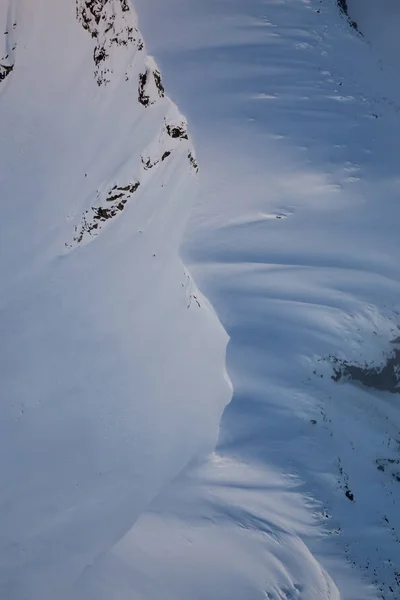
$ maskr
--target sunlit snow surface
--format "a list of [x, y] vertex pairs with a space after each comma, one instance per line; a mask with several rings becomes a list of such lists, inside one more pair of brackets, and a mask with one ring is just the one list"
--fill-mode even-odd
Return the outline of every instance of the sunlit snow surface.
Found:
[[[399, 333], [399, 98], [381, 51], [376, 51], [370, 38], [351, 29], [333, 0], [135, 0], [142, 34], [163, 75], [166, 91], [187, 117], [200, 168], [198, 196], [181, 246], [185, 222], [196, 185], [189, 140], [174, 141], [173, 153], [164, 160], [166, 119], [182, 119], [167, 97], [146, 108], [138, 105], [138, 77], [150, 65], [144, 50], [115, 47], [109, 63], [114, 75], [105, 87], [96, 85], [93, 61], [94, 38], [75, 20], [75, 8], [69, 0], [1, 3], [3, 17], [12, 27], [17, 9], [15, 69], [0, 83], [1, 135], [2, 391], [1, 593], [9, 600], [189, 600], [347, 600], [398, 599], [400, 595], [399, 396], [332, 381], [332, 358], [381, 365]], [[113, 189], [141, 180], [141, 185], [122, 211], [93, 237], [74, 243], [74, 228], [86, 211], [97, 207]], [[222, 416], [216, 450], [207, 456], [230, 391], [224, 373], [226, 336], [216, 319], [214, 309], [230, 339], [226, 362], [234, 397]], [[160, 162], [149, 171], [145, 166], [149, 157]], [[198, 293], [186, 267], [208, 300]], [[351, 15], [362, 26], [363, 14]], [[198, 460], [182, 471], [192, 457]]]

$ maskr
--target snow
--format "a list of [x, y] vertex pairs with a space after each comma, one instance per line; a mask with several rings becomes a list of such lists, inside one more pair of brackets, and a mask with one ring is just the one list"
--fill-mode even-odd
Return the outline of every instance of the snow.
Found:
[[[371, 46], [346, 23], [335, 2], [256, 1], [204, 2], [142, 2], [137, 2], [143, 33], [164, 74], [168, 91], [187, 115], [200, 162], [200, 194], [187, 231], [183, 255], [201, 289], [211, 301], [229, 335], [227, 365], [234, 389], [233, 399], [223, 415], [216, 454], [198, 468], [188, 472], [162, 494], [110, 556], [129, 571], [145, 561], [144, 573], [155, 573], [143, 595], [149, 598], [170, 592], [170, 597], [223, 598], [350, 598], [398, 598], [398, 486], [391, 470], [377, 470], [380, 459], [397, 461], [399, 418], [396, 396], [332, 381], [329, 356], [379, 363], [397, 332], [399, 285], [398, 254], [398, 119], [396, 98]], [[170, 552], [178, 553], [178, 560], [165, 561]], [[257, 483], [248, 484], [252, 472]]]
[[[154, 105], [145, 108], [138, 101], [139, 74], [154, 65], [140, 46], [141, 34], [134, 32], [135, 43], [107, 46], [109, 57], [99, 65], [110, 83], [99, 85], [92, 52], [97, 42], [76, 18], [75, 5], [66, 0], [11, 3], [1, 0], [1, 20], [11, 29], [16, 45], [14, 71], [0, 83], [2, 220], [0, 225], [1, 315], [1, 454], [0, 597], [12, 600], [72, 597], [71, 585], [84, 569], [128, 531], [141, 511], [193, 457], [214, 448], [221, 411], [232, 393], [225, 375], [225, 351], [227, 336], [179, 258], [178, 249], [198, 180], [187, 155], [193, 151], [190, 140], [170, 138], [165, 123], [181, 124], [183, 118], [168, 98], [152, 97]], [[95, 219], [99, 205], [106, 211], [122, 200], [109, 201], [109, 195], [140, 180], [140, 186], [110, 220]], [[120, 2], [113, 2], [109, 16], [115, 15], [113, 33], [137, 26], [134, 11], [120, 13]], [[78, 240], [83, 219], [97, 227]], [[146, 171], [140, 157], [144, 156], [160, 163]], [[167, 148], [172, 153], [162, 162], [161, 158]]]
[[349, 0], [348, 6], [352, 17], [356, 19], [360, 29], [381, 63], [381, 68], [387, 69], [390, 67], [395, 69], [398, 64], [398, 58], [400, 50], [400, 41], [398, 35], [399, 6], [397, 0], [381, 0], [381, 2], [360, 0]]
[[[2, 413], [0, 591], [8, 600], [205, 599], [234, 600], [396, 600], [399, 596], [399, 413], [396, 395], [332, 379], [334, 359], [381, 365], [399, 331], [398, 204], [398, 86], [392, 75], [392, 52], [378, 45], [380, 21], [370, 15], [377, 3], [348, 0], [349, 13], [365, 36], [351, 28], [333, 0], [134, 0], [146, 46], [155, 59], [148, 58], [133, 10], [123, 11], [124, 0], [109, 2], [106, 11], [121, 35], [133, 26], [135, 43], [112, 44], [98, 74], [92, 52], [99, 40], [84, 30], [68, 0], [11, 3], [1, 0], [2, 20], [12, 26], [16, 17], [14, 69], [0, 84], [1, 180], [4, 202], [0, 233], [1, 251]], [[77, 241], [83, 217], [94, 224], [110, 193], [140, 180], [140, 185], [119, 212]], [[191, 139], [170, 138], [166, 125], [186, 126], [185, 113], [200, 169], [198, 178], [188, 155], [194, 155]], [[140, 75], [148, 71], [149, 107], [138, 102]], [[167, 94], [163, 97], [152, 74], [160, 69]]]

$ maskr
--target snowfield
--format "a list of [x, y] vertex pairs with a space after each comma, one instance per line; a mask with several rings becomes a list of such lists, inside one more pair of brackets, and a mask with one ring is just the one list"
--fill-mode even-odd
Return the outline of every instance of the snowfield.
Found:
[[349, 21], [334, 0], [201, 0], [109, 0], [0, 0], [4, 37], [0, 70], [1, 186], [3, 205], [0, 234], [2, 352], [1, 356], [0, 597], [9, 600], [398, 600], [400, 596], [400, 433], [398, 352], [400, 319], [399, 194], [400, 85], [396, 79], [399, 14], [394, 1], [362, 0], [347, 0]]
[[174, 129], [186, 129], [185, 120], [157, 83], [156, 65], [146, 54], [133, 10], [119, 1], [105, 3], [98, 24], [69, 0], [0, 1], [5, 47], [15, 68], [0, 84], [1, 193], [3, 212], [1, 223], [1, 388], [0, 597], [9, 600], [73, 598], [71, 587], [80, 574], [128, 530], [146, 506], [193, 457], [213, 449], [221, 413], [232, 392], [225, 376], [226, 336], [208, 302], [201, 296], [177, 253], [197, 185], [194, 151], [187, 133], [177, 138]]

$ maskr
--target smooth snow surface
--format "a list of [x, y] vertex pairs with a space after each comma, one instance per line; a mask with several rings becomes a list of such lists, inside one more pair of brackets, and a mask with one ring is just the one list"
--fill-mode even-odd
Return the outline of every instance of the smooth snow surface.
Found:
[[[359, 364], [382, 365], [400, 331], [398, 162], [400, 133], [398, 88], [391, 75], [393, 56], [373, 49], [374, 28], [363, 37], [350, 27], [334, 0], [134, 0], [145, 41], [157, 64], [146, 55], [132, 10], [125, 0], [96, 1], [85, 31], [70, 0], [0, 0], [7, 33], [0, 77], [2, 221], [0, 226], [2, 291], [1, 302], [2, 354], [0, 596], [10, 600], [392, 600], [400, 599], [400, 396], [332, 380], [332, 357]], [[193, 141], [167, 132], [187, 125], [169, 96], [187, 116]], [[105, 19], [96, 22], [96, 11], [104, 9]], [[166, 97], [159, 85], [159, 71], [163, 74]], [[187, 225], [191, 197], [197, 200]], [[207, 298], [199, 294], [186, 268]]]
[[[348, 0], [348, 9], [352, 19], [356, 20], [367, 42], [371, 43], [373, 51], [377, 53], [381, 63], [381, 67], [386, 69], [389, 65], [398, 69], [400, 50], [400, 38], [399, 34], [400, 12], [400, 6], [398, 0]], [[393, 72], [390, 77], [399, 80]]]

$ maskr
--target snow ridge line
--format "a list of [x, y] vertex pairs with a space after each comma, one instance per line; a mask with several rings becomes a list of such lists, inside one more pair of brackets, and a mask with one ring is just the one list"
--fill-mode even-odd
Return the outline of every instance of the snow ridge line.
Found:
[[[66, 250], [70, 250], [98, 235], [108, 221], [121, 213], [132, 198], [137, 196], [156, 168], [169, 159], [175, 150], [184, 150], [190, 170], [197, 175], [198, 167], [194, 150], [188, 133], [186, 119], [182, 116], [174, 103], [166, 96], [161, 74], [154, 59], [148, 55], [138, 61], [144, 50], [144, 42], [138, 30], [135, 14], [126, 0], [76, 0], [76, 16], [78, 21], [94, 40], [93, 60], [94, 64], [94, 76], [98, 87], [105, 87], [121, 75], [114, 65], [120, 66], [120, 61], [116, 61], [116, 53], [129, 51], [123, 63], [126, 67], [124, 74], [126, 84], [132, 79], [137, 79], [137, 101], [143, 108], [143, 119], [160, 121], [159, 131], [151, 142], [140, 152], [140, 162], [135, 167], [135, 171], [140, 175], [119, 181], [112, 182], [108, 188], [102, 191], [96, 190], [91, 204], [75, 223], [73, 239], [65, 243]], [[159, 111], [155, 114], [150, 110], [160, 104], [164, 103], [164, 117], [161, 122]]]

